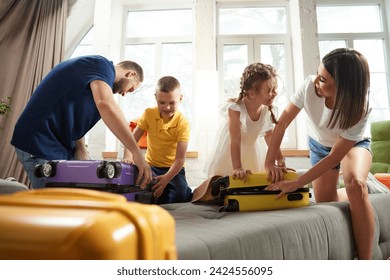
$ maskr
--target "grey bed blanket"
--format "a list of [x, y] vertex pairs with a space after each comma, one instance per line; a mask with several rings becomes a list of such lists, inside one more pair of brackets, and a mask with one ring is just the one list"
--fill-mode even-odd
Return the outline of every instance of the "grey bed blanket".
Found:
[[[179, 259], [186, 259], [203, 260], [212, 259], [216, 260], [233, 259], [239, 260], [252, 259], [279, 260], [314, 260], [337, 259], [355, 259], [355, 250], [350, 221], [349, 206], [346, 202], [317, 203], [306, 207], [271, 211], [220, 213], [218, 205], [212, 205], [185, 203], [161, 205], [174, 217], [176, 224], [176, 242]], [[371, 194], [370, 198], [374, 207], [376, 226], [373, 253], [373, 259], [387, 259], [390, 255], [390, 195], [382, 194]]]

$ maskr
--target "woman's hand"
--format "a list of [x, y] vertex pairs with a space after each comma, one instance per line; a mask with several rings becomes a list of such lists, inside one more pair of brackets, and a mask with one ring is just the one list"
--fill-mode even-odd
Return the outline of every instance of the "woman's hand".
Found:
[[265, 188], [265, 190], [270, 191], [279, 191], [280, 189], [280, 193], [276, 196], [276, 198], [280, 198], [282, 197], [287, 193], [295, 191], [299, 188], [299, 186], [295, 180], [283, 180], [276, 183], [274, 183]]

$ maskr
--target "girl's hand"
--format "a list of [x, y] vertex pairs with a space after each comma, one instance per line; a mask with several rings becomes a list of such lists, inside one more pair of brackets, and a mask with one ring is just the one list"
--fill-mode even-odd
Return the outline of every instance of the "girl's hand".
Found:
[[283, 197], [286, 193], [291, 192], [292, 192], [298, 189], [299, 187], [296, 182], [297, 181], [291, 180], [284, 180], [276, 183], [274, 183], [265, 188], [265, 190], [272, 191], [279, 191], [280, 189], [280, 193], [276, 196], [277, 199]]
[[268, 177], [267, 175], [268, 180], [272, 183], [278, 182], [282, 180], [283, 180], [284, 174], [287, 173], [287, 169], [285, 166], [285, 165], [280, 166], [275, 164], [266, 164], [265, 167]]
[[243, 181], [244, 182], [246, 182], [247, 176], [247, 174], [252, 174], [251, 170], [246, 170], [242, 168], [238, 168], [234, 170], [233, 169], [232, 179], [239, 179]]

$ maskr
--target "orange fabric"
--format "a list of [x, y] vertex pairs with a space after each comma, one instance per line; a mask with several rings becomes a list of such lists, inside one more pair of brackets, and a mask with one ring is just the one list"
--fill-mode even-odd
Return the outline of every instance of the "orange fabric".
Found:
[[374, 176], [377, 180], [386, 186], [390, 189], [390, 173], [375, 173]]
[[[140, 139], [139, 138], [138, 144], [141, 149], [146, 149], [147, 147], [147, 132], [144, 132]], [[137, 126], [137, 120], [133, 121], [131, 121], [129, 125], [129, 126], [132, 132]]]

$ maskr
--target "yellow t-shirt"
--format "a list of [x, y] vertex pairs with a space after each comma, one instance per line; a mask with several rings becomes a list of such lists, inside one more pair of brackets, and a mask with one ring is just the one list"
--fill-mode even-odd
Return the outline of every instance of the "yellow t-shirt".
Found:
[[176, 154], [177, 142], [188, 142], [189, 140], [190, 132], [189, 123], [182, 113], [176, 112], [169, 122], [164, 123], [162, 118], [160, 117], [160, 113], [157, 106], [153, 108], [147, 108], [137, 122], [137, 126], [141, 129], [147, 132], [147, 150], [145, 155], [145, 159], [149, 165], [159, 167], [169, 167], [173, 164]]

